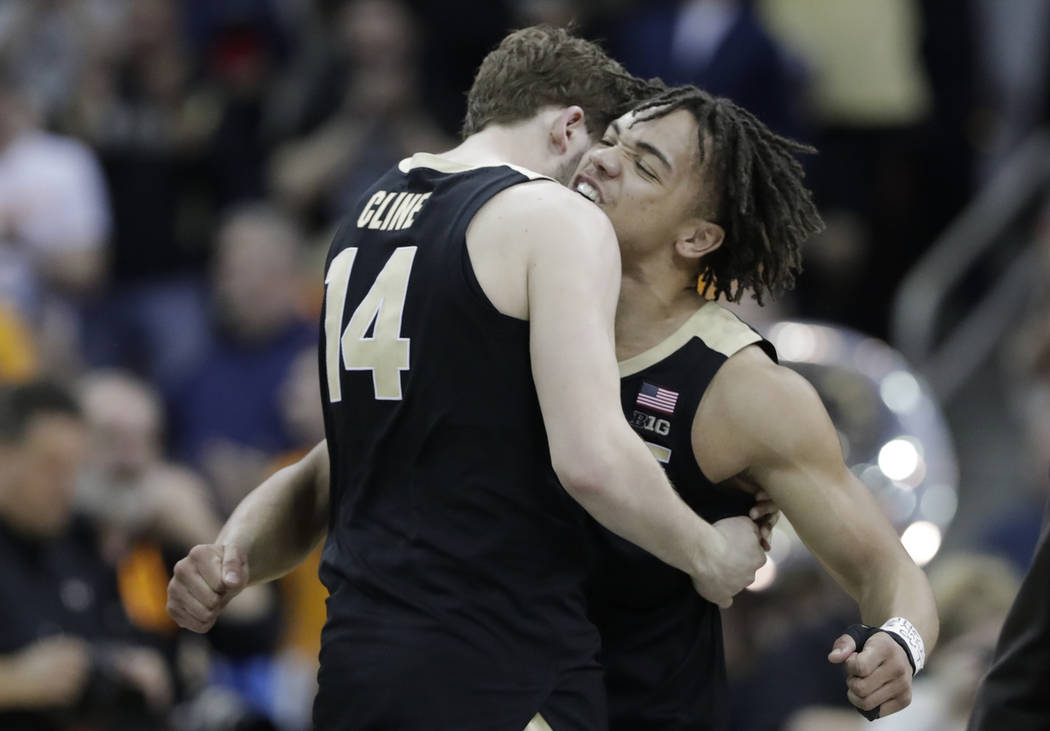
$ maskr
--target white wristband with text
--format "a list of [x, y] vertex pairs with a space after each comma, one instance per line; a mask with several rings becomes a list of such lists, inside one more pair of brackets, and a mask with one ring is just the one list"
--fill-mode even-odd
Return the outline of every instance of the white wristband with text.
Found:
[[923, 668], [925, 661], [925, 651], [924, 642], [921, 636], [914, 626], [906, 619], [902, 617], [893, 617], [882, 624], [880, 629], [895, 633], [904, 640], [910, 651], [916, 674]]

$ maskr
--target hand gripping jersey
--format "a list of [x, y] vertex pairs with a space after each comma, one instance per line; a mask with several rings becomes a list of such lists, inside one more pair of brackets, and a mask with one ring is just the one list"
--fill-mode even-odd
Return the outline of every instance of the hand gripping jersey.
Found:
[[536, 712], [583, 676], [589, 688], [571, 693], [560, 709], [582, 729], [604, 724], [604, 704], [596, 660], [598, 636], [584, 614], [585, 515], [566, 494], [554, 475], [532, 376], [529, 353], [529, 323], [499, 314], [481, 290], [468, 256], [465, 233], [477, 210], [501, 190], [539, 176], [509, 166], [467, 167], [421, 153], [393, 168], [369, 190], [338, 231], [328, 256], [320, 360], [325, 422], [331, 468], [331, 516], [319, 574], [330, 593], [322, 644], [316, 729], [523, 729]]
[[[602, 636], [602, 663], [605, 667], [611, 731], [700, 731], [728, 729], [726, 680], [719, 608], [696, 594], [689, 576], [603, 529], [598, 529], [596, 568], [588, 590], [592, 616]], [[673, 485], [688, 505], [708, 522], [748, 512], [754, 499], [740, 490], [711, 483], [698, 468], [692, 446], [692, 425], [701, 399], [713, 376], [730, 355], [751, 344], [757, 344], [775, 359], [773, 347], [730, 312], [709, 301], [664, 342], [620, 364], [622, 405], [629, 422], [663, 465]]]

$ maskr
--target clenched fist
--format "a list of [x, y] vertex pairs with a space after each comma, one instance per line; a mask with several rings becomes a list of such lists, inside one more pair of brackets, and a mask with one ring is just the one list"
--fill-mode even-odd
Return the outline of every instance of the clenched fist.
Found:
[[707, 559], [702, 565], [702, 572], [693, 576], [694, 588], [701, 596], [723, 608], [730, 607], [734, 596], [754, 581], [755, 573], [765, 562], [766, 558], [761, 541], [762, 537], [759, 526], [747, 516], [737, 516], [720, 520], [712, 524], [718, 545], [708, 546]]
[[869, 713], [878, 708], [876, 717], [885, 717], [910, 705], [913, 673], [907, 654], [886, 632], [879, 632], [872, 635], [863, 645], [862, 650], [858, 651], [855, 640], [846, 633], [836, 640], [828, 658], [833, 664], [844, 663], [846, 672], [847, 698], [856, 708]]
[[248, 567], [246, 557], [241, 549], [231, 544], [207, 544], [195, 546], [188, 555], [175, 565], [173, 577], [168, 586], [168, 612], [179, 626], [200, 633], [209, 631], [226, 605], [248, 585]]

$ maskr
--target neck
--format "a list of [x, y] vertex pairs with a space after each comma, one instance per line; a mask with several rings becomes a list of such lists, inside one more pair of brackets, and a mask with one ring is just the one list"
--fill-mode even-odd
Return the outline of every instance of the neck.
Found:
[[668, 272], [652, 266], [647, 267], [640, 265], [629, 266], [625, 263], [616, 318], [616, 336], [617, 358], [621, 360], [634, 356], [658, 344], [674, 332], [706, 302], [697, 291], [694, 279], [685, 277], [679, 272]]
[[543, 175], [552, 175], [555, 171], [549, 169], [551, 165], [549, 155], [540, 142], [542, 138], [535, 130], [530, 129], [530, 123], [510, 125], [490, 125], [481, 131], [470, 136], [459, 145], [440, 156], [454, 161], [472, 165], [509, 164], [527, 168]]

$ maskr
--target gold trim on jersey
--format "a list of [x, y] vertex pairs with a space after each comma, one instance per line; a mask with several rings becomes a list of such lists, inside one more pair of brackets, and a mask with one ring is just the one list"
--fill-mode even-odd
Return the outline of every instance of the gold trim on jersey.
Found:
[[540, 714], [536, 714], [523, 731], [554, 731], [551, 727]]
[[644, 442], [656, 460], [664, 464], [669, 463], [672, 452], [672, 449], [646, 441]]
[[620, 378], [624, 378], [638, 373], [670, 356], [694, 337], [700, 338], [707, 347], [728, 357], [750, 344], [761, 341], [762, 337], [741, 320], [736, 315], [713, 302], [707, 302], [673, 333], [660, 343], [619, 363]]
[[453, 174], [489, 167], [508, 167], [518, 172], [532, 180], [543, 179], [554, 180], [527, 168], [507, 163], [501, 163], [486, 165], [479, 164], [475, 165], [454, 161], [434, 154], [421, 152], [399, 161], [398, 168], [402, 173], [407, 173], [416, 168], [423, 167], [444, 173]]

